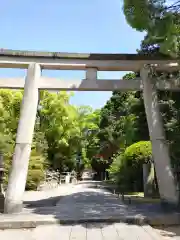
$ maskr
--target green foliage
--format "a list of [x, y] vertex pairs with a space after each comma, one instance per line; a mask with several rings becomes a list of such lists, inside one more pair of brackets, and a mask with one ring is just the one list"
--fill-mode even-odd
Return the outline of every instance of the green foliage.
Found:
[[[145, 116], [145, 120], [140, 116], [144, 116], [144, 108], [143, 101], [139, 92], [128, 92], [114, 91], [111, 98], [107, 102], [105, 106], [101, 109], [100, 114], [99, 129], [97, 132], [97, 141], [96, 146], [98, 146], [96, 153], [102, 156], [102, 158], [92, 158], [92, 165], [95, 170], [99, 172], [105, 171], [109, 167], [112, 162], [112, 158], [119, 150], [123, 152], [125, 148], [133, 143], [133, 142], [141, 140], [146, 140], [149, 138], [146, 120]], [[124, 80], [135, 79], [137, 74], [133, 73], [128, 73], [123, 78]]]
[[149, 14], [149, 10], [147, 5], [148, 5], [147, 1], [139, 0], [134, 1], [132, 0], [128, 0], [124, 1], [124, 13], [126, 17], [128, 23], [134, 28], [135, 28], [140, 31], [143, 31], [148, 28]]
[[126, 148], [125, 152], [124, 153], [124, 160], [125, 160], [127, 165], [132, 165], [140, 164], [140, 165], [147, 162], [151, 160], [152, 156], [152, 149], [151, 142], [147, 141], [141, 141], [136, 143], [135, 143]]
[[[159, 91], [158, 93], [160, 109], [164, 125], [167, 140], [169, 145], [172, 163], [175, 168], [180, 166], [179, 157], [180, 152], [179, 150], [178, 143], [180, 140], [180, 130], [179, 122], [180, 106], [179, 93], [177, 92]], [[111, 115], [115, 115], [116, 111], [119, 112], [119, 118], [115, 119], [114, 125], [118, 124], [118, 119], [124, 114], [125, 116], [130, 115], [134, 117], [133, 129], [134, 131], [132, 137], [130, 137], [132, 143], [144, 140], [147, 141], [149, 140], [149, 134], [146, 117], [144, 106], [143, 97], [141, 92], [135, 91], [137, 92], [128, 92], [129, 95], [123, 98], [116, 98], [116, 104], [119, 108], [118, 111], [114, 107], [112, 112], [108, 112], [108, 118], [112, 118]], [[136, 171], [127, 168], [124, 162], [124, 157], [122, 149], [122, 145], [120, 143], [120, 152], [113, 161], [112, 165], [110, 167], [110, 174], [111, 178], [120, 183], [125, 183], [125, 185], [128, 185], [127, 188], [132, 187], [131, 181], [134, 181], [135, 177], [133, 177]], [[141, 49], [139, 52], [139, 54], [151, 55], [159, 53], [159, 49], [158, 42], [154, 40], [148, 43], [146, 40], [150, 37], [147, 35], [141, 45]], [[175, 72], [170, 74], [166, 73], [156, 73], [156, 77], [159, 79], [166, 79], [170, 82], [172, 77], [179, 77], [179, 73]], [[141, 188], [141, 182], [137, 182], [135, 187]], [[121, 95], [123, 93], [119, 93], [114, 92], [113, 96]], [[132, 156], [132, 160], [135, 157], [136, 160], [138, 156]], [[112, 98], [110, 98], [111, 103], [107, 103], [112, 105]], [[120, 134], [118, 138], [122, 138], [122, 134]], [[125, 107], [121, 110], [120, 106], [124, 106]], [[112, 125], [107, 121], [106, 120], [106, 124]], [[128, 139], [126, 135], [125, 134], [125, 139]], [[139, 73], [135, 74], [135, 75], [139, 76]], [[129, 146], [125, 143], [125, 147]], [[138, 174], [142, 174], [141, 170]], [[153, 176], [151, 180], [155, 178]], [[129, 79], [129, 76], [126, 77]], [[154, 176], [154, 174], [151, 175]]]
[[[4, 187], [6, 188], [7, 186], [9, 173], [11, 169], [12, 163], [12, 158], [15, 145], [15, 141], [18, 123], [19, 118], [20, 114], [20, 107], [23, 95], [23, 91], [14, 91], [2, 89], [1, 91], [0, 89], [0, 150], [3, 154], [4, 156], [4, 165], [5, 169], [4, 178]], [[32, 159], [30, 162], [30, 173], [29, 174], [33, 175], [31, 178], [31, 185], [35, 184], [34, 185], [34, 189], [37, 182], [38, 184], [38, 180], [42, 175], [39, 168], [38, 170], [35, 175], [35, 171], [31, 171], [33, 167], [31, 167], [31, 165]], [[33, 144], [33, 148], [38, 145], [37, 140], [38, 142], [37, 134], [39, 137], [37, 126], [35, 128], [35, 134]], [[38, 158], [42, 158], [41, 157], [39, 152], [34, 160], [35, 163], [35, 161], [39, 162]], [[26, 186], [29, 186], [29, 177], [28, 180], [28, 185]], [[41, 147], [41, 149], [44, 148], [45, 147]], [[34, 176], [37, 175], [36, 177]]]
[[[50, 93], [46, 91], [40, 91], [40, 106], [38, 109], [32, 146], [32, 152], [29, 167], [26, 188], [29, 190], [36, 189], [38, 185], [44, 178], [44, 169], [49, 168], [58, 169], [63, 172], [66, 171], [70, 171], [76, 169], [77, 161], [77, 154], [81, 152], [82, 161], [83, 163], [81, 167], [90, 166], [92, 156], [94, 156], [97, 149], [97, 145], [98, 140], [97, 135], [100, 114], [98, 110], [94, 111], [88, 106], [77, 107], [70, 105], [69, 100], [72, 94], [67, 94], [66, 92], [56, 93]], [[23, 91], [0, 90], [0, 151], [3, 152], [5, 160], [5, 178], [4, 182], [7, 186], [9, 172], [12, 165], [12, 157], [14, 149], [17, 129], [20, 112], [20, 106], [23, 95]]]
[[71, 95], [64, 92], [56, 93], [41, 92], [41, 100], [40, 104], [42, 107], [40, 111], [41, 129], [44, 133], [47, 141], [47, 150], [48, 158], [50, 162], [50, 166], [55, 169], [59, 169], [61, 171], [70, 171], [76, 168], [77, 163], [76, 162], [77, 155], [81, 154], [81, 161], [86, 165], [90, 165], [90, 158], [93, 153], [96, 140], [94, 140], [94, 132], [97, 128], [99, 112], [97, 111], [93, 111], [92, 108], [85, 106], [77, 107], [70, 105], [69, 100]]
[[150, 1], [142, 0], [124, 0], [124, 4], [123, 8], [126, 19], [129, 25], [139, 31], [146, 31], [147, 33], [146, 44], [154, 42], [159, 45], [161, 53], [175, 57], [179, 56], [180, 27], [180, 21], [179, 6], [179, 2], [174, 0], [174, 2], [169, 4], [164, 4], [167, 2], [163, 0], [148, 0]]
[[[161, 113], [164, 125], [164, 129], [166, 134], [166, 138], [168, 142], [170, 150], [171, 160], [173, 167], [176, 167], [180, 165], [179, 160], [179, 156], [180, 152], [179, 150], [178, 143], [180, 140], [179, 116], [180, 114], [180, 106], [179, 93], [177, 92], [164, 91], [160, 91], [158, 92], [159, 104]], [[146, 121], [146, 117], [143, 104], [143, 99], [141, 94], [138, 108], [134, 110], [138, 112], [140, 112], [137, 127], [140, 131], [147, 132], [147, 137], [148, 135], [148, 130]], [[145, 55], [154, 54], [158, 54], [159, 50], [159, 48], [156, 41], [152, 41], [151, 43], [147, 44], [146, 43], [146, 38], [148, 38], [148, 36], [146, 36], [144, 41], [142, 41], [141, 48], [141, 49], [138, 54], [147, 54]], [[157, 79], [162, 79], [167, 81], [171, 81], [172, 78], [179, 78], [179, 72], [174, 72], [170, 74], [168, 73], [161, 73], [157, 72], [156, 75]], [[149, 140], [144, 138], [141, 138], [137, 140], [145, 139], [143, 140]], [[178, 45], [180, 46], [179, 42]]]
[[77, 113], [76, 108], [69, 104], [70, 95], [64, 92], [56, 93], [43, 92], [40, 104], [42, 107], [40, 111], [41, 128], [45, 135], [47, 142], [48, 147], [47, 151], [48, 157], [52, 167], [61, 171], [68, 170], [72, 170], [74, 167], [74, 159], [76, 150], [77, 142], [77, 138], [80, 134], [80, 130], [78, 124]]
[[125, 152], [117, 154], [113, 159], [113, 162], [109, 169], [110, 177], [113, 181], [117, 183], [120, 187], [125, 189], [127, 191], [143, 191], [143, 174], [142, 165], [147, 162], [151, 160], [152, 156], [151, 142], [147, 141], [141, 141], [136, 143], [135, 143], [126, 148]]
[[113, 160], [111, 165], [110, 166], [108, 170], [110, 179], [115, 183], [118, 183], [120, 185], [124, 184], [123, 183], [121, 178], [123, 177], [122, 171], [123, 169], [123, 157], [122, 153], [119, 153], [115, 155], [112, 159]]
[[[111, 161], [112, 156], [121, 148], [122, 150], [129, 145], [133, 143], [133, 140], [135, 136], [136, 128], [135, 123], [136, 125], [136, 120], [138, 116], [132, 109], [138, 103], [138, 99], [135, 94], [135, 92], [128, 92], [114, 91], [111, 98], [107, 102], [105, 106], [101, 110], [101, 115], [98, 136], [100, 140], [100, 154], [104, 156], [105, 159]], [[134, 79], [137, 75], [130, 73], [124, 76], [124, 80]]]
[[45, 164], [45, 160], [40, 154], [35, 151], [37, 150], [32, 150], [30, 159], [29, 164], [27, 180], [26, 185], [26, 190], [36, 190], [39, 184], [44, 180], [45, 176], [45, 167], [44, 169]]
[[22, 99], [22, 91], [18, 91], [16, 92], [14, 91], [1, 89], [0, 92], [0, 150], [4, 156], [4, 169], [5, 167], [4, 179], [5, 187], [7, 186], [8, 176], [10, 168], [12, 161], [12, 157], [14, 146], [16, 134], [17, 126], [19, 115], [18, 109], [20, 108], [20, 104]]

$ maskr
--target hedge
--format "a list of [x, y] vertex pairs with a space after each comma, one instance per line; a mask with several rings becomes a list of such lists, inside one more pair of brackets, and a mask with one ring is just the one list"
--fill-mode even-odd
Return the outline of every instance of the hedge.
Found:
[[149, 162], [151, 160], [152, 156], [152, 151], [151, 142], [147, 141], [141, 141], [131, 145], [125, 149], [124, 153], [120, 153], [116, 155], [113, 159], [113, 162], [109, 170], [110, 174], [110, 178], [126, 191], [143, 191], [143, 169], [142, 167], [143, 163]]

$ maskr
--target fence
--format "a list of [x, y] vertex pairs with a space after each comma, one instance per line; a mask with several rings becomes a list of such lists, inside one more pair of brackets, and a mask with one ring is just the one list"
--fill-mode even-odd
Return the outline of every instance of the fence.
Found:
[[76, 173], [72, 172], [66, 172], [60, 173], [57, 171], [47, 171], [45, 175], [45, 181], [39, 185], [38, 190], [48, 190], [53, 189], [59, 187], [59, 185], [63, 184], [67, 184], [71, 182], [71, 183], [75, 183], [77, 182]]

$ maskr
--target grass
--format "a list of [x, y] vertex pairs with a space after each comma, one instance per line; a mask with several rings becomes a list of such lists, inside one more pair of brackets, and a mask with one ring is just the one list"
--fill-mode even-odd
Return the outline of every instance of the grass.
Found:
[[144, 197], [144, 192], [129, 192], [124, 195], [133, 196]]
[[[144, 192], [125, 192], [124, 195], [124, 199], [126, 200], [131, 199], [132, 202], [143, 203], [160, 203], [160, 198], [158, 196], [148, 197], [144, 197]], [[114, 182], [110, 180], [103, 181], [105, 184], [114, 185]], [[113, 187], [112, 189], [110, 188], [112, 191], [113, 193]]]
[[142, 192], [128, 192], [127, 194], [126, 192], [124, 196], [126, 200], [126, 198], [131, 198], [132, 201], [140, 202], [141, 204], [141, 202], [144, 203], [160, 203], [160, 198], [158, 197], [144, 197], [144, 193]]

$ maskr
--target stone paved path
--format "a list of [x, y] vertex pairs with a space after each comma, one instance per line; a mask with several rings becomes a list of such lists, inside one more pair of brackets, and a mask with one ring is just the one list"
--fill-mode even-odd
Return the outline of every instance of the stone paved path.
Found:
[[[116, 196], [104, 189], [99, 189], [92, 186], [90, 187], [84, 184], [80, 184], [71, 189], [71, 193], [68, 194], [64, 197], [57, 203], [56, 210], [56, 218], [66, 220], [87, 219], [101, 219], [118, 218], [124, 216], [124, 217], [145, 216], [148, 214], [148, 216], [155, 214], [155, 211], [152, 211], [152, 206], [147, 204], [145, 209], [140, 204], [139, 206], [127, 205], [122, 202]], [[157, 213], [157, 209], [156, 210]]]
[[101, 240], [156, 240], [165, 239], [161, 236], [149, 226], [143, 226], [143, 227], [135, 225], [130, 225], [123, 223], [109, 224], [111, 225], [103, 224], [88, 224], [68, 226], [55, 225], [41, 226], [31, 230], [0, 230], [0, 239], [7, 240], [12, 240], [16, 239], [21, 240], [45, 240], [43, 239], [52, 240], [60, 240], [58, 239], [67, 240], [96, 240], [94, 239]]
[[[57, 188], [45, 190], [43, 191], [27, 191], [25, 192], [23, 197], [24, 205], [23, 213], [28, 213], [32, 212], [37, 213], [43, 208], [44, 210], [48, 208], [53, 209], [52, 212], [50, 209], [50, 213], [52, 213], [54, 211], [54, 207], [61, 197], [62, 197], [72, 192], [72, 190], [74, 187], [74, 185], [72, 184], [61, 184], [63, 185], [59, 185]], [[43, 209], [42, 212], [44, 212]]]
[[76, 221], [93, 220], [93, 221], [101, 219], [102, 222], [108, 219], [113, 219], [118, 220], [123, 218], [127, 218], [134, 219], [147, 217], [152, 220], [154, 217], [162, 215], [162, 213], [159, 205], [153, 204], [148, 204], [128, 205], [124, 203], [114, 195], [106, 190], [101, 188], [95, 188], [96, 184], [92, 181], [88, 183], [83, 183], [76, 185], [61, 186], [58, 189], [42, 193], [43, 192], [35, 193], [27, 193], [26, 200], [31, 198], [30, 205], [32, 206], [28, 206], [27, 200], [25, 203], [25, 208], [23, 212], [25, 214], [30, 212], [39, 216], [42, 218], [51, 215], [55, 219], [67, 221], [71, 222]]
[[56, 188], [52, 189], [48, 189], [43, 191], [25, 191], [23, 198], [24, 201], [37, 201], [43, 199], [45, 199], [51, 197], [61, 196], [67, 194], [73, 187], [73, 185], [71, 184], [64, 184], [60, 185]]
[[[65, 195], [57, 203], [57, 205], [49, 208], [39, 207], [34, 209], [36, 213], [38, 212], [43, 218], [47, 217], [51, 214], [55, 218], [65, 220], [76, 220], [83, 219], [83, 224], [56, 225], [58, 224], [51, 225], [39, 226], [36, 228], [27, 230], [0, 230], [0, 239], [7, 240], [15, 239], [22, 240], [42, 240], [46, 239], [81, 240], [89, 240], [93, 239], [104, 240], [148, 240], [172, 239], [176, 240], [180, 239], [180, 233], [175, 234], [175, 230], [172, 234], [163, 234], [161, 230], [156, 230], [147, 225], [140, 226], [138, 225], [133, 225], [125, 223], [107, 223], [106, 219], [122, 216], [133, 216], [142, 212], [143, 214], [143, 208], [141, 211], [134, 206], [128, 206], [124, 204], [115, 196], [109, 192], [103, 189], [99, 189], [86, 184], [81, 184], [74, 186], [71, 185], [62, 187], [52, 192], [44, 193], [40, 193], [35, 199], [33, 193], [27, 193], [26, 200], [36, 201], [52, 196]], [[96, 219], [104, 219], [104, 223], [97, 223]], [[94, 221], [94, 223], [87, 223], [89, 219]], [[147, 209], [146, 209], [146, 211], [152, 211]]]

